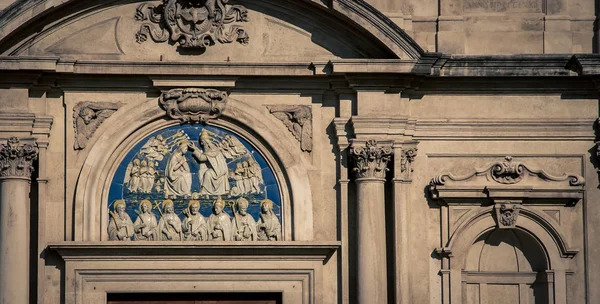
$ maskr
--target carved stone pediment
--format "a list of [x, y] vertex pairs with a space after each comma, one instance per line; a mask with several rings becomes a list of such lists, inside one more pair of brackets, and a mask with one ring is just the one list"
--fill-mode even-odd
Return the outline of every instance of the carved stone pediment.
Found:
[[146, 41], [149, 35], [156, 42], [165, 42], [169, 40], [178, 44], [183, 48], [196, 48], [203, 49], [218, 43], [230, 43], [237, 41], [244, 45], [248, 44], [249, 38], [242, 26], [234, 23], [248, 21], [248, 13], [246, 7], [239, 5], [227, 5], [228, 0], [165, 0], [163, 4], [153, 6], [143, 2], [136, 10], [135, 20], [144, 22], [136, 34], [136, 42], [141, 43]]
[[430, 182], [430, 191], [435, 199], [444, 199], [448, 201], [453, 199], [470, 198], [537, 198], [552, 199], [569, 204], [576, 202], [583, 196], [583, 188], [585, 181], [582, 176], [574, 174], [553, 175], [542, 169], [533, 168], [525, 163], [513, 160], [512, 156], [506, 156], [504, 160], [494, 162], [480, 169], [476, 169], [470, 173], [460, 176], [449, 173], [434, 177]]
[[165, 92], [160, 96], [159, 101], [160, 106], [165, 110], [167, 115], [173, 119], [177, 119], [184, 123], [203, 123], [210, 119], [214, 119], [222, 115], [228, 101], [228, 92], [212, 89], [188, 88], [186, 89], [175, 89]]

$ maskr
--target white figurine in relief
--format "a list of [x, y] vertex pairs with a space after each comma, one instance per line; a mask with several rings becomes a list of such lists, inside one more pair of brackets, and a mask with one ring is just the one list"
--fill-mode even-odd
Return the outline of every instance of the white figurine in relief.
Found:
[[200, 188], [200, 195], [223, 195], [228, 194], [230, 190], [230, 186], [228, 178], [228, 169], [226, 160], [218, 145], [212, 142], [212, 137], [207, 129], [203, 129], [200, 135], [200, 143], [203, 149], [203, 151], [195, 146], [191, 147], [193, 155], [200, 164], [199, 174]]
[[168, 198], [174, 198], [180, 196], [187, 197], [191, 197], [192, 177], [190, 170], [190, 168], [185, 155], [189, 148], [190, 143], [186, 141], [182, 141], [169, 159], [165, 169], [165, 175], [166, 175], [164, 187], [165, 197]]
[[[240, 198], [236, 200], [237, 211], [233, 209], [234, 217], [232, 227], [232, 233], [233, 231], [232, 239], [235, 241], [257, 241], [257, 226], [256, 222], [252, 216], [246, 212], [249, 204], [245, 198]], [[232, 204], [232, 209], [234, 207]]]
[[154, 166], [154, 162], [152, 161], [148, 161], [142, 176], [141, 177], [141, 188], [143, 193], [151, 193], [153, 189], [155, 180], [155, 176], [157, 175], [157, 172]]
[[222, 142], [220, 143], [224, 146], [227, 146], [227, 149], [233, 158], [235, 158], [243, 155], [247, 153], [248, 151], [244, 145], [236, 138], [228, 134], [226, 134], [223, 138]]
[[109, 211], [110, 215], [110, 221], [108, 229], [109, 239], [110, 240], [129, 241], [134, 234], [134, 227], [129, 215], [125, 212], [126, 208], [126, 204], [124, 200], [116, 200], [113, 205], [114, 212]]
[[159, 239], [163, 241], [182, 241], [182, 224], [180, 219], [174, 212], [174, 205], [173, 201], [169, 200], [164, 200], [162, 204], [163, 212], [160, 220], [158, 225], [159, 235]]
[[270, 200], [266, 199], [261, 202], [261, 211], [260, 218], [258, 224], [258, 241], [281, 241], [281, 225], [276, 215], [273, 211], [273, 205], [274, 203]]
[[126, 171], [124, 183], [127, 184], [128, 182], [128, 188], [130, 192], [137, 192], [140, 187], [141, 181], [140, 170], [141, 172], [141, 164], [139, 159], [134, 159], [128, 166], [127, 170]]
[[153, 241], [158, 240], [158, 225], [156, 217], [152, 211], [152, 206], [151, 202], [147, 200], [144, 200], [140, 202], [138, 217], [134, 224], [135, 235], [134, 236], [134, 240], [139, 241], [145, 240], [148, 241]]
[[148, 160], [152, 161], [162, 161], [169, 150], [166, 140], [163, 139], [162, 135], [158, 135], [155, 137], [151, 137], [145, 145], [140, 149], [141, 153], [145, 155]]
[[225, 203], [220, 196], [214, 201], [213, 206], [213, 214], [210, 215], [209, 220], [209, 239], [213, 241], [230, 241], [232, 235], [231, 224], [231, 220], [228, 214], [224, 212]]
[[261, 192], [260, 187], [261, 184], [265, 184], [264, 183], [262, 172], [262, 169], [258, 163], [254, 158], [250, 158], [248, 161], [250, 167], [252, 171], [251, 183], [253, 188], [257, 192]]
[[184, 210], [186, 217], [183, 222], [182, 227], [183, 234], [186, 241], [204, 241], [208, 240], [208, 223], [204, 216], [199, 212], [200, 206], [200, 202], [197, 200], [191, 200], [188, 205], [188, 208]]

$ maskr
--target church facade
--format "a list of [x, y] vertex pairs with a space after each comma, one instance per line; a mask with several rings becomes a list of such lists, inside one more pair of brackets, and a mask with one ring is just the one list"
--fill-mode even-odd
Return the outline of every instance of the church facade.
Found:
[[0, 304], [251, 303], [464, 304], [503, 303], [600, 304], [600, 203], [599, 101], [600, 61], [595, 2], [587, 0], [179, 0], [145, 1], [19, 0], [0, 5]]

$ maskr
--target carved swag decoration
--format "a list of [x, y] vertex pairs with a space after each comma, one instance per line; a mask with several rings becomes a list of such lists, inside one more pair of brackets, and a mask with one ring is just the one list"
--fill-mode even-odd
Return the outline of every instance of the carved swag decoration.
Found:
[[221, 116], [228, 101], [228, 93], [223, 91], [212, 89], [188, 88], [184, 89], [173, 89], [162, 94], [159, 99], [159, 104], [166, 112], [169, 117], [180, 120], [183, 123], [204, 123], [208, 120]]
[[456, 181], [464, 181], [476, 176], [484, 176], [501, 184], [516, 184], [522, 181], [527, 175], [536, 176], [545, 180], [558, 182], [568, 180], [570, 186], [580, 186], [584, 185], [585, 181], [583, 177], [578, 175], [566, 174], [559, 176], [552, 175], [542, 169], [532, 169], [522, 162], [514, 161], [511, 156], [506, 156], [504, 160], [492, 163], [491, 165], [484, 169], [478, 169], [474, 172], [463, 176], [455, 176], [452, 174], [444, 174], [433, 178], [430, 183], [431, 186], [441, 185], [445, 185], [447, 180]]
[[136, 10], [135, 20], [144, 22], [136, 34], [136, 42], [141, 43], [146, 41], [149, 35], [156, 42], [165, 42], [169, 40], [176, 42], [183, 48], [197, 48], [204, 49], [217, 43], [230, 43], [237, 41], [243, 45], [248, 45], [249, 38], [244, 28], [237, 24], [225, 26], [237, 22], [248, 22], [248, 13], [246, 7], [239, 5], [226, 6], [228, 0], [163, 0], [163, 3], [157, 6], [153, 6], [146, 3], [141, 4]]
[[30, 178], [31, 174], [34, 170], [32, 162], [38, 157], [38, 148], [31, 144], [20, 145], [19, 139], [15, 137], [12, 137], [8, 140], [6, 145], [0, 144], [0, 177], [4, 178], [9, 177], [17, 177]]
[[302, 151], [312, 151], [312, 112], [310, 106], [302, 105], [274, 105], [272, 106], [266, 106], [270, 113], [283, 122], [288, 129], [300, 143]]
[[355, 164], [354, 172], [356, 172], [358, 178], [385, 178], [385, 172], [388, 171], [387, 164], [391, 159], [393, 151], [391, 146], [379, 146], [376, 140], [368, 140], [364, 146], [353, 143], [350, 149], [350, 152]]
[[119, 109], [120, 105], [118, 103], [104, 102], [79, 102], [74, 108], [73, 113], [75, 133], [74, 149], [77, 150], [85, 148], [89, 139], [91, 139], [99, 126]]

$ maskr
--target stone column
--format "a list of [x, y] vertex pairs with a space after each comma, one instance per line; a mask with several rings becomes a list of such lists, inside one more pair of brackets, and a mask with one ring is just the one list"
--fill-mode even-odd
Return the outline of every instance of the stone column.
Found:
[[21, 144], [16, 137], [11, 137], [5, 145], [0, 145], [0, 304], [29, 303], [29, 215], [31, 174], [33, 170], [32, 163], [38, 154], [38, 149], [31, 144]]
[[385, 174], [387, 170], [387, 164], [392, 158], [392, 146], [379, 145], [375, 140], [370, 140], [363, 144], [353, 141], [350, 151], [355, 163], [357, 191], [357, 259], [357, 292], [359, 304], [376, 303], [387, 303], [387, 274], [386, 251], [385, 206]]

